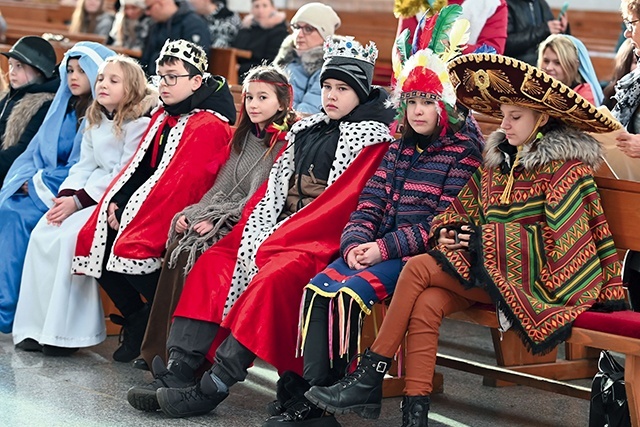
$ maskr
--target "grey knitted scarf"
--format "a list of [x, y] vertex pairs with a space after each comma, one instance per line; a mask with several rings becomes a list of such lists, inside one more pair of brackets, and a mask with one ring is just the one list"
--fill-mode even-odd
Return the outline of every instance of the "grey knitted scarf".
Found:
[[[231, 231], [234, 226], [238, 223], [245, 205], [249, 199], [268, 177], [272, 165], [284, 142], [280, 141], [270, 150], [264, 146], [263, 140], [249, 131], [238, 154], [233, 148], [228, 160], [221, 169], [213, 186], [203, 197], [199, 203], [188, 207], [174, 217], [170, 231], [167, 246], [171, 245], [175, 240], [180, 239], [178, 245], [171, 255], [168, 261], [169, 268], [174, 268], [181, 252], [188, 251], [189, 255], [184, 272], [185, 276], [189, 273], [198, 256]], [[189, 224], [189, 229], [181, 237], [175, 230], [176, 219], [185, 214]], [[193, 230], [192, 226], [202, 221], [208, 221], [214, 225], [213, 229], [208, 233], [201, 235]]]

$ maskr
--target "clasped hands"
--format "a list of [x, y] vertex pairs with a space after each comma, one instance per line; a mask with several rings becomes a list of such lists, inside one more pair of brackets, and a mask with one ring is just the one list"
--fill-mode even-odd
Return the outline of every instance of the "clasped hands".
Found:
[[[193, 226], [193, 230], [201, 236], [211, 231], [214, 227], [212, 223], [208, 221], [204, 220], [197, 223]], [[185, 215], [181, 215], [176, 222], [175, 229], [176, 233], [180, 234], [186, 232], [189, 227], [189, 223]]]
[[375, 242], [367, 242], [359, 245], [351, 249], [347, 254], [346, 260], [349, 267], [354, 270], [360, 270], [374, 265], [382, 261], [382, 256], [378, 244]]
[[78, 210], [78, 208], [73, 198], [74, 197], [67, 196], [65, 197], [52, 198], [54, 205], [46, 214], [46, 219], [48, 224], [55, 226], [60, 226], [65, 219]]

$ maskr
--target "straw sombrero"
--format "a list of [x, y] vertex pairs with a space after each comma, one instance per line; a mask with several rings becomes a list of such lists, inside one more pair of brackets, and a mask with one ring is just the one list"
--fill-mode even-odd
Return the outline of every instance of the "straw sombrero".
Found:
[[591, 103], [564, 84], [531, 65], [509, 57], [494, 54], [480, 53], [461, 56], [449, 62], [448, 66], [452, 82], [457, 91], [458, 101], [470, 109], [498, 118], [502, 117], [500, 109], [501, 104], [517, 105], [547, 114], [564, 122], [569, 126], [589, 132], [602, 133], [614, 131], [621, 128], [620, 123], [599, 111]]

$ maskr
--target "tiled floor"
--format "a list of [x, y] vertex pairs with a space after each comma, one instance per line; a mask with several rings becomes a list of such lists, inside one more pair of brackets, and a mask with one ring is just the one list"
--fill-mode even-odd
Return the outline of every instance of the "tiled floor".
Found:
[[[273, 369], [261, 362], [252, 368], [248, 380], [233, 387], [231, 396], [210, 415], [188, 419], [168, 419], [160, 413], [141, 413], [130, 407], [126, 400], [126, 391], [131, 385], [148, 381], [151, 374], [133, 369], [127, 365], [113, 362], [110, 357], [117, 344], [117, 338], [111, 337], [102, 345], [81, 351], [68, 358], [46, 358], [41, 354], [28, 353], [14, 350], [10, 335], [0, 335], [0, 426], [196, 426], [201, 425], [226, 427], [243, 426], [260, 426], [265, 416], [264, 405], [275, 397], [275, 383], [277, 376]], [[587, 426], [589, 402], [523, 387], [495, 388], [483, 387], [481, 377], [445, 369], [440, 369], [445, 375], [445, 393], [433, 396], [429, 426], [476, 427], [570, 427]], [[463, 356], [490, 363], [493, 357], [488, 329], [447, 321], [443, 327], [440, 351], [450, 355]], [[402, 424], [398, 398], [384, 400], [381, 418], [375, 421], [363, 420], [353, 415], [339, 417], [342, 426], [398, 427]], [[586, 380], [580, 384], [589, 385]]]

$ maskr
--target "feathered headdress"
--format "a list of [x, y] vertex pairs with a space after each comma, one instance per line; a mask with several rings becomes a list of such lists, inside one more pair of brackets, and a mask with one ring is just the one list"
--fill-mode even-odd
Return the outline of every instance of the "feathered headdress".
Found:
[[439, 107], [440, 121], [443, 125], [442, 134], [446, 132], [448, 125], [457, 123], [459, 119], [458, 115], [454, 112], [456, 101], [455, 89], [451, 83], [446, 63], [455, 57], [462, 51], [468, 40], [469, 21], [461, 18], [462, 8], [458, 5], [449, 5], [431, 17], [423, 17], [417, 27], [412, 44], [409, 43], [410, 33], [408, 29], [402, 32], [395, 41], [392, 59], [395, 82], [391, 100], [398, 113], [396, 118], [400, 120], [404, 115], [406, 108], [406, 99], [414, 97], [424, 97], [437, 102]]

